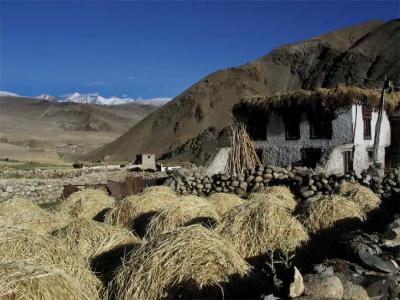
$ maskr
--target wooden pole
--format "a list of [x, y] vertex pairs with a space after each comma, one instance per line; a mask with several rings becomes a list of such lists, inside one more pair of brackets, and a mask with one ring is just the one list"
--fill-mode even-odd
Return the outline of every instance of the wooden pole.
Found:
[[373, 153], [373, 162], [374, 166], [378, 166], [378, 152], [379, 148], [380, 132], [382, 120], [382, 116], [384, 107], [384, 92], [388, 85], [389, 82], [385, 75], [385, 79], [382, 88], [381, 92], [379, 109], [377, 123], [376, 121], [375, 132], [374, 140]]

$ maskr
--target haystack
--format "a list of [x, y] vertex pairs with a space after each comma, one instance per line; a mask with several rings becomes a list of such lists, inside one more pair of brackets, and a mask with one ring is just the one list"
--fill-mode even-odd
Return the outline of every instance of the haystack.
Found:
[[97, 295], [101, 286], [100, 282], [93, 273], [89, 270], [88, 261], [83, 258], [78, 252], [64, 246], [61, 241], [53, 237], [36, 233], [31, 230], [0, 226], [0, 260], [29, 260], [35, 263], [54, 265], [62, 269], [68, 274], [77, 279], [85, 290], [92, 295]]
[[343, 196], [348, 197], [350, 200], [359, 205], [364, 212], [367, 213], [379, 207], [381, 201], [379, 197], [370, 189], [358, 183], [344, 182], [340, 187], [339, 193]]
[[146, 195], [155, 195], [159, 197], [163, 196], [164, 197], [176, 197], [176, 195], [174, 191], [168, 186], [152, 186], [144, 189], [143, 194]]
[[81, 191], [73, 193], [60, 205], [59, 209], [62, 214], [71, 216], [76, 217], [81, 217], [91, 219], [97, 218], [101, 218], [104, 213], [108, 210], [114, 207], [115, 201], [112, 197], [109, 196], [103, 191], [91, 189], [86, 189]]
[[245, 258], [249, 258], [264, 255], [268, 253], [278, 252], [285, 255], [291, 252], [308, 240], [308, 235], [305, 229], [302, 225], [296, 218], [292, 217], [289, 211], [283, 207], [262, 199], [248, 201], [248, 202], [231, 210], [220, 219], [216, 226], [215, 230], [223, 236], [230, 239], [239, 253]]
[[63, 216], [54, 214], [41, 208], [29, 200], [18, 197], [15, 197], [10, 200], [6, 201], [0, 203], [0, 225], [7, 226], [12, 226], [20, 228], [29, 229], [39, 233], [47, 233], [58, 228], [63, 226], [68, 219]]
[[286, 208], [291, 211], [295, 210], [297, 203], [293, 195], [287, 186], [272, 186], [265, 188], [259, 192], [250, 194], [248, 200], [255, 200], [259, 199], [271, 202]]
[[[233, 248], [231, 244], [213, 231], [198, 225], [193, 225], [188, 227], [179, 228], [160, 235], [155, 239], [149, 241], [136, 250], [115, 277], [113, 286], [117, 299], [139, 299], [154, 300], [164, 298], [176, 298], [180, 296], [186, 298], [183, 289], [189, 290], [189, 292], [200, 291], [203, 298], [210, 298], [205, 288], [217, 287], [229, 282], [232, 275], [244, 276], [249, 272], [250, 267]], [[218, 289], [219, 295], [212, 295], [212, 298], [221, 297], [222, 290]]]
[[214, 206], [218, 214], [221, 216], [233, 208], [240, 205], [244, 203], [244, 201], [239, 197], [235, 195], [226, 193], [215, 193], [208, 197], [208, 199]]
[[146, 232], [146, 238], [150, 238], [173, 229], [184, 226], [192, 225], [196, 223], [201, 223], [210, 228], [219, 218], [219, 216], [213, 204], [203, 198], [191, 195], [192, 196], [182, 196], [179, 201], [166, 206], [159, 211], [150, 222]]
[[35, 264], [29, 261], [0, 261], [0, 299], [64, 299], [68, 300], [95, 299], [96, 297], [87, 293], [74, 276], [69, 275], [62, 270], [50, 265]]
[[60, 239], [68, 248], [77, 250], [82, 255], [87, 258], [91, 258], [106, 252], [114, 248], [130, 244], [135, 244], [139, 243], [139, 239], [127, 229], [123, 227], [116, 227], [108, 224], [102, 223], [96, 221], [80, 218], [74, 220], [62, 228], [54, 232], [54, 236]]
[[302, 213], [302, 222], [309, 231], [313, 233], [318, 233], [322, 230], [335, 230], [344, 231], [353, 228], [354, 224], [362, 221], [365, 219], [365, 215], [359, 205], [342, 196], [334, 195], [330, 197], [326, 196], [310, 198], [303, 202], [301, 209]]
[[112, 225], [118, 225], [130, 227], [140, 236], [143, 236], [146, 228], [152, 216], [161, 210], [165, 206], [171, 205], [173, 203], [177, 202], [177, 198], [175, 194], [171, 195], [166, 193], [157, 194], [154, 187], [151, 191], [141, 195], [133, 195], [128, 197], [123, 200], [113, 209], [106, 214], [105, 222]]

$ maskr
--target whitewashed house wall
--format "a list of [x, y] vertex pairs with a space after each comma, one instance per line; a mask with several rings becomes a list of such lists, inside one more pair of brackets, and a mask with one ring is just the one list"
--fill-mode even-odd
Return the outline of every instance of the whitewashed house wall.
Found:
[[[354, 125], [356, 125], [355, 146], [355, 151], [353, 167], [357, 174], [370, 166], [371, 162], [368, 154], [368, 150], [373, 147], [376, 121], [378, 116], [378, 111], [372, 112], [371, 119], [371, 132], [372, 136], [371, 140], [364, 140], [364, 125], [362, 115], [362, 106], [357, 106], [357, 117], [356, 114], [356, 105], [345, 107], [334, 111], [334, 119], [332, 122], [332, 139], [310, 139], [310, 124], [305, 113], [301, 114], [300, 127], [300, 139], [294, 140], [286, 140], [285, 133], [285, 125], [281, 115], [276, 112], [271, 112], [268, 119], [266, 139], [254, 141], [255, 147], [263, 150], [263, 160], [266, 164], [283, 166], [300, 162], [302, 158], [301, 153], [301, 149], [308, 148], [321, 148], [322, 152], [328, 155], [325, 164], [317, 167], [320, 170], [328, 174], [339, 173], [344, 173], [343, 151], [351, 151], [353, 147], [353, 133]], [[384, 112], [382, 120], [378, 157], [380, 163], [384, 166], [385, 147], [390, 146], [390, 124], [386, 112]]]

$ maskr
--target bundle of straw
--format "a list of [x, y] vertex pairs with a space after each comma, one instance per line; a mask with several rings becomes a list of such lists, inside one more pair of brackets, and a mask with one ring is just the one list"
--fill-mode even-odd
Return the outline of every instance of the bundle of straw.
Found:
[[226, 193], [214, 193], [208, 197], [208, 201], [210, 201], [214, 206], [216, 210], [220, 216], [224, 215], [227, 212], [237, 206], [241, 205], [245, 203], [244, 200], [237, 196], [232, 194]]
[[294, 211], [297, 205], [297, 203], [293, 195], [289, 189], [285, 186], [273, 186], [262, 189], [260, 192], [250, 194], [248, 200], [250, 201], [259, 199], [260, 200], [268, 201], [276, 204], [286, 208], [291, 211]]
[[242, 174], [244, 169], [249, 169], [261, 165], [260, 159], [258, 157], [253, 144], [246, 130], [245, 126], [242, 123], [236, 122], [230, 125], [230, 135], [231, 149], [228, 160], [226, 171], [231, 174]]
[[347, 197], [352, 201], [360, 206], [362, 210], [366, 213], [378, 208], [381, 202], [380, 198], [370, 189], [358, 183], [344, 182], [340, 187], [339, 193], [343, 196]]
[[177, 201], [161, 209], [154, 217], [149, 224], [146, 233], [146, 238], [152, 238], [164, 232], [169, 231], [178, 227], [192, 225], [196, 223], [201, 223], [209, 228], [220, 218], [213, 204], [203, 198], [191, 195], [192, 196], [182, 196], [179, 201]]
[[[198, 225], [193, 225], [188, 227], [179, 228], [159, 236], [144, 244], [136, 250], [116, 275], [113, 284], [116, 299], [139, 299], [154, 300], [164, 298], [182, 298], [181, 289], [194, 293], [199, 290], [203, 292], [201, 296], [207, 298], [214, 298], [223, 296], [221, 284], [230, 282], [232, 275], [243, 276], [249, 272], [250, 267], [233, 248], [231, 244], [213, 231]], [[207, 295], [207, 291], [203, 290], [211, 287], [216, 287], [219, 294]]]
[[52, 265], [46, 265], [34, 263], [30, 261], [0, 261], [0, 299], [48, 299], [85, 300], [92, 300], [97, 298], [90, 294], [82, 287], [77, 279]]

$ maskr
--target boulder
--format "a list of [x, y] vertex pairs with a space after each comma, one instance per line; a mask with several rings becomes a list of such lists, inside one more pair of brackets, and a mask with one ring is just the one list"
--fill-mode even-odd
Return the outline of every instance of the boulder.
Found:
[[303, 276], [304, 288], [304, 295], [314, 297], [320, 299], [343, 299], [344, 290], [343, 286], [340, 280], [337, 276], [333, 276], [317, 274], [307, 274]]

